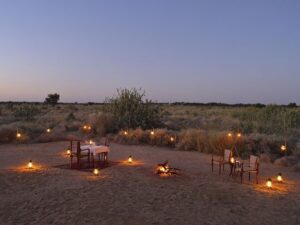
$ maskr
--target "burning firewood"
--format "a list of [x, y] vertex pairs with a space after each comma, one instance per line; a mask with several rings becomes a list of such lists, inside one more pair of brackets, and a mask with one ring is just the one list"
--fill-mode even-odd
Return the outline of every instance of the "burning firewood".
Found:
[[156, 169], [156, 173], [160, 175], [179, 175], [179, 172], [180, 170], [176, 168], [171, 168], [170, 166], [169, 168], [168, 161], [167, 159], [164, 163], [158, 164]]

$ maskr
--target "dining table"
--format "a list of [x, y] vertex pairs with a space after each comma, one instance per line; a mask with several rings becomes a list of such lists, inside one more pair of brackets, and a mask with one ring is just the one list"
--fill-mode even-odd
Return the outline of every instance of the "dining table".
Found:
[[98, 155], [98, 158], [99, 162], [104, 161], [102, 162], [107, 162], [108, 158], [108, 154], [110, 151], [110, 150], [109, 146], [101, 145], [97, 145], [94, 143], [90, 144], [82, 145], [81, 148], [80, 146], [81, 150], [89, 150], [89, 153], [91, 157], [93, 165], [94, 168], [95, 166], [95, 159]]

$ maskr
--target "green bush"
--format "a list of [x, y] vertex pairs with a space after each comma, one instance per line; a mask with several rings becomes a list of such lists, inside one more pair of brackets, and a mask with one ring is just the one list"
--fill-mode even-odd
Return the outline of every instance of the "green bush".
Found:
[[160, 118], [160, 110], [159, 106], [154, 104], [149, 100], [144, 100], [145, 93], [140, 90], [134, 89], [128, 89], [117, 89], [117, 96], [106, 100], [105, 111], [112, 114], [114, 118], [114, 126], [116, 130], [134, 128], [140, 127], [144, 129], [156, 128], [162, 125]]
[[300, 129], [300, 110], [297, 108], [289, 107], [274, 105], [269, 105], [262, 108], [249, 108], [246, 110], [235, 112], [231, 115], [240, 121], [240, 126], [244, 133], [253, 133], [270, 134], [287, 135], [293, 133], [295, 129]]
[[48, 94], [48, 97], [46, 97], [44, 102], [47, 104], [50, 104], [51, 106], [55, 106], [58, 102], [60, 98], [60, 95], [56, 93], [52, 94]]

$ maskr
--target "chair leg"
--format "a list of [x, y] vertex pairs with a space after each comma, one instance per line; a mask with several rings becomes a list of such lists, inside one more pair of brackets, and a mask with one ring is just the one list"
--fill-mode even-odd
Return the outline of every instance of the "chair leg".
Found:
[[81, 169], [81, 163], [80, 156], [78, 156], [77, 159], [77, 168], [80, 169]]
[[93, 170], [95, 167], [95, 158], [94, 160], [95, 157], [93, 153], [92, 154], [91, 156], [92, 158]]
[[249, 171], [248, 175], [249, 173], [248, 177], [249, 176], [248, 178], [250, 182], [250, 176], [251, 176]]
[[258, 184], [258, 172], [256, 172], [256, 184]]
[[219, 176], [221, 173], [221, 166], [222, 166], [219, 162]]
[[243, 172], [240, 172], [241, 180], [241, 185], [243, 182]]

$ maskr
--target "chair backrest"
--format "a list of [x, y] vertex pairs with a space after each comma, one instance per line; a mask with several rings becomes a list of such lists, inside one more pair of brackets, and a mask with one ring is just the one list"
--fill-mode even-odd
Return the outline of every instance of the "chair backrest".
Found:
[[250, 168], [254, 168], [257, 169], [259, 164], [259, 157], [258, 156], [250, 155], [250, 157], [249, 164]]
[[231, 150], [225, 149], [224, 152], [224, 161], [230, 161], [230, 158], [232, 154]]

